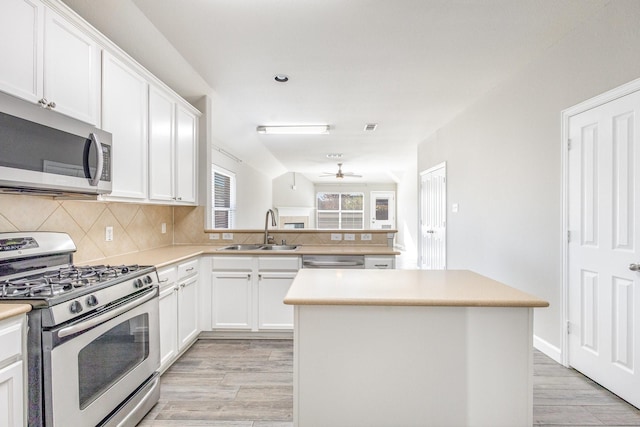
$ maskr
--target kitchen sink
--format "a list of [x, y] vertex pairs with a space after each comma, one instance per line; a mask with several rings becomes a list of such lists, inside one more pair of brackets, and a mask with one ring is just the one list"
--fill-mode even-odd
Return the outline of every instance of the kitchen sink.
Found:
[[258, 250], [262, 249], [264, 245], [260, 244], [234, 244], [218, 249], [219, 250], [234, 250], [241, 251], [254, 250]]
[[233, 250], [238, 251], [261, 250], [287, 251], [292, 251], [297, 249], [300, 245], [275, 245], [253, 244], [235, 244], [227, 246], [217, 249], [220, 250]]
[[262, 250], [266, 250], [285, 251], [290, 251], [295, 250], [300, 246], [296, 245], [265, 245], [260, 249]]

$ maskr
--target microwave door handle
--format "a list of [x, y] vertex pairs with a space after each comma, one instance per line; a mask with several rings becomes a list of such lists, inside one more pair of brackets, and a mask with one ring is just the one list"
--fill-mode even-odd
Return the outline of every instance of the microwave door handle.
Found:
[[96, 157], [97, 163], [95, 176], [90, 179], [90, 186], [98, 186], [100, 179], [102, 176], [104, 164], [104, 158], [101, 144], [96, 134], [91, 132], [90, 137], [92, 143], [96, 149]]

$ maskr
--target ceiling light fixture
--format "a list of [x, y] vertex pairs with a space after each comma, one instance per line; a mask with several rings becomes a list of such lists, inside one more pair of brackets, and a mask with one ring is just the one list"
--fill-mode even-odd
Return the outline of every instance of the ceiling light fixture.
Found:
[[329, 134], [329, 125], [296, 125], [294, 126], [258, 126], [256, 129], [257, 132], [261, 134], [282, 134], [301, 135], [324, 134]]
[[289, 81], [289, 77], [287, 75], [283, 74], [278, 74], [274, 76], [274, 80], [277, 82], [281, 83], [285, 83]]
[[343, 154], [341, 153], [330, 153], [326, 154], [326, 156], [328, 159], [338, 159], [342, 158]]

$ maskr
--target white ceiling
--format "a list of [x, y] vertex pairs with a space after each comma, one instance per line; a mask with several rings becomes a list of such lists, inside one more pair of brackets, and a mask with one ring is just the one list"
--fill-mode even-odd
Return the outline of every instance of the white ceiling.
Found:
[[[215, 140], [261, 171], [274, 176], [286, 170], [304, 173], [311, 180], [321, 182], [320, 173], [337, 170], [337, 161], [325, 158], [327, 153], [343, 153], [344, 170], [364, 175], [359, 181], [380, 182], [397, 180], [409, 164], [416, 162], [416, 145], [557, 41], [606, 4], [607, 0], [248, 0], [65, 0], [71, 7], [185, 97], [192, 99], [208, 87], [215, 91], [214, 106], [218, 116], [214, 121]], [[255, 126], [271, 124], [325, 124], [332, 126], [330, 135], [302, 136], [256, 135]], [[291, 80], [284, 84], [273, 81], [274, 74], [286, 73]], [[375, 133], [362, 131], [366, 123], [378, 123]]]

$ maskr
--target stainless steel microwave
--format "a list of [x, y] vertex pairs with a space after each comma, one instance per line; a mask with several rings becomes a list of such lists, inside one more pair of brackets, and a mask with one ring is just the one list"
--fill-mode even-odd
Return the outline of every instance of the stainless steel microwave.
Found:
[[6, 193], [39, 194], [78, 197], [110, 193], [112, 188], [112, 134], [83, 123], [37, 107], [19, 104], [17, 108], [5, 108], [0, 102], [0, 173], [0, 192]]

